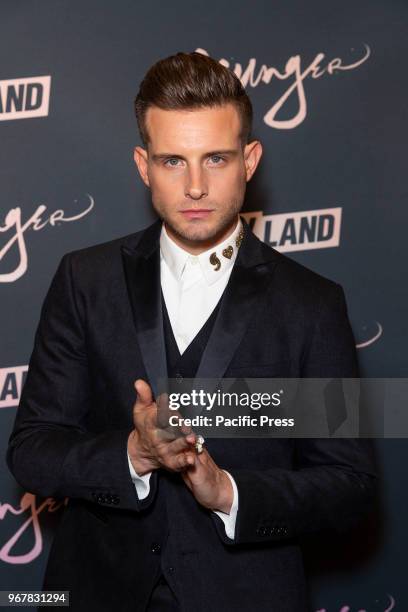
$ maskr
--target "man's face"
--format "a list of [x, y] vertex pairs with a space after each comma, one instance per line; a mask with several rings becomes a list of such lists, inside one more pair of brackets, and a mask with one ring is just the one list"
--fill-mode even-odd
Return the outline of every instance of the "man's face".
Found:
[[188, 110], [163, 110], [156, 107], [149, 107], [146, 114], [146, 126], [149, 136], [148, 150], [139, 147], [135, 148], [135, 161], [144, 182], [150, 188], [153, 206], [160, 218], [164, 221], [169, 235], [182, 247], [192, 253], [198, 254], [223, 240], [235, 228], [238, 218], [238, 213], [243, 205], [246, 183], [253, 175], [262, 153], [262, 146], [257, 140], [243, 147], [240, 138], [240, 117], [234, 105], [227, 104], [222, 106]]

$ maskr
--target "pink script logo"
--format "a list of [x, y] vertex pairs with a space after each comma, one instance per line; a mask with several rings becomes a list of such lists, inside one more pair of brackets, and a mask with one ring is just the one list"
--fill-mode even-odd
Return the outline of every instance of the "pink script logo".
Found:
[[[4, 520], [9, 513], [15, 516], [23, 515], [28, 511], [29, 515], [16, 532], [0, 549], [0, 560], [12, 564], [23, 564], [31, 562], [40, 555], [43, 549], [43, 541], [39, 519], [39, 515], [46, 509], [51, 513], [56, 511], [69, 502], [67, 497], [61, 502], [57, 502], [52, 498], [46, 498], [37, 508], [36, 501], [36, 497], [29, 493], [25, 493], [20, 500], [20, 507], [15, 508], [10, 503], [0, 504], [0, 520]], [[23, 554], [17, 555], [12, 555], [12, 549], [23, 535], [28, 529], [32, 529], [34, 536], [34, 543], [31, 549]]]
[[[388, 599], [389, 601], [386, 608], [385, 607], [384, 612], [389, 612], [395, 608], [395, 600], [392, 596], [388, 594]], [[347, 606], [342, 606], [339, 611], [340, 612], [352, 612], [352, 608], [350, 606], [346, 605]], [[324, 608], [322, 609], [316, 610], [316, 612], [326, 612], [328, 611]], [[367, 610], [363, 609], [358, 609], [360, 610], [356, 610], [356, 612], [367, 612]]]

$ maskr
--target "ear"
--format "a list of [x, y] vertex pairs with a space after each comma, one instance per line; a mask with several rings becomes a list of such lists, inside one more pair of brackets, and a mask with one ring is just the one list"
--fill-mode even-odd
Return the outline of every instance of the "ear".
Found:
[[147, 150], [141, 147], [137, 146], [134, 150], [134, 160], [137, 167], [140, 175], [143, 181], [147, 187], [150, 187], [150, 183], [148, 175], [148, 155]]
[[259, 162], [262, 155], [263, 150], [260, 141], [255, 140], [245, 146], [244, 151], [244, 160], [246, 172], [246, 181], [248, 182], [252, 177], [257, 167]]

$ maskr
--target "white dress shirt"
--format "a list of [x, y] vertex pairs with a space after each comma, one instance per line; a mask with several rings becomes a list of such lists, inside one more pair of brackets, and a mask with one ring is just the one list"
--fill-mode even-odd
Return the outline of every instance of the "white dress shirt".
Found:
[[[224, 241], [196, 256], [192, 255], [174, 242], [168, 234], [163, 223], [160, 238], [160, 264], [161, 286], [173, 333], [181, 355], [208, 319], [218, 302], [227, 284], [234, 265], [238, 250], [234, 242], [243, 226], [239, 217], [235, 228]], [[229, 513], [214, 511], [224, 522], [226, 535], [232, 539], [234, 538], [236, 518], [238, 509], [238, 490], [235, 481], [229, 472], [224, 471], [230, 479], [234, 492], [232, 506]], [[136, 473], [128, 455], [129, 468], [139, 499], [143, 499], [148, 496], [150, 489], [150, 480], [151, 472], [141, 476]], [[215, 251], [221, 263], [220, 269], [216, 270], [214, 265], [209, 261], [210, 255]], [[230, 259], [222, 255], [222, 251], [230, 245], [234, 248]]]

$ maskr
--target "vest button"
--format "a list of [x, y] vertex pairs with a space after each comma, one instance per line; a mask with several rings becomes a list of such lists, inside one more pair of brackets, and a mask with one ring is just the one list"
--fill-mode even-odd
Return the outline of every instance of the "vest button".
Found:
[[180, 383], [183, 379], [183, 377], [181, 373], [179, 372], [177, 372], [175, 376], [175, 377]]

